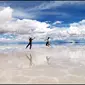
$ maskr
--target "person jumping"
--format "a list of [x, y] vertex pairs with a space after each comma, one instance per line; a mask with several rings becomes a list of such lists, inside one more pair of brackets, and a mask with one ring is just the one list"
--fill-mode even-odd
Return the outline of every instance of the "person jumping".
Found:
[[31, 36], [29, 39], [29, 42], [26, 47], [27, 50], [28, 46], [30, 46], [29, 49], [33, 48], [32, 47], [32, 41], [34, 38], [32, 40]]

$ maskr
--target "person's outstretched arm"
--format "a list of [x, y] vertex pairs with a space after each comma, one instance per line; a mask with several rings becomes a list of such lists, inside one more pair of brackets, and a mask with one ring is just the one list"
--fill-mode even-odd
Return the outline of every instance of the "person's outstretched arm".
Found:
[[34, 36], [34, 38], [32, 40], [36, 38]]

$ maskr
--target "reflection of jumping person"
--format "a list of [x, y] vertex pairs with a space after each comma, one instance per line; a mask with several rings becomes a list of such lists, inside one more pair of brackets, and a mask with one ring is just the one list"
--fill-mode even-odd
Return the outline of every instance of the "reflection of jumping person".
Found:
[[30, 36], [29, 41], [29, 42], [27, 46], [26, 45], [26, 49], [30, 44], [30, 48], [29, 49], [33, 48], [32, 47], [32, 40], [33, 40]]
[[46, 46], [50, 46], [49, 38], [51, 37], [48, 37], [46, 41]]

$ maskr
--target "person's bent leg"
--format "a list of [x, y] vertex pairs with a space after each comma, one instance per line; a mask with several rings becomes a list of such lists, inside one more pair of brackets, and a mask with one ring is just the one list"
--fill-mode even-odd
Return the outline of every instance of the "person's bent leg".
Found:
[[26, 49], [29, 45], [29, 42], [28, 45], [27, 44]]
[[30, 44], [30, 50], [32, 48], [32, 44]]

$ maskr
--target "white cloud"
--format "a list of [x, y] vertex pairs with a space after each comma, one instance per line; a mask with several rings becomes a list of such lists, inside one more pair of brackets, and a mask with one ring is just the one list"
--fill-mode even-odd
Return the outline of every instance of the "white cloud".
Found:
[[[35, 18], [36, 20], [37, 16], [37, 15], [33, 13], [29, 12], [29, 13], [25, 11], [24, 10], [26, 9], [22, 10], [24, 9], [20, 9], [16, 8], [18, 9], [14, 9], [13, 13], [13, 17], [25, 18], [28, 19], [26, 18], [30, 19], [34, 19]], [[38, 15], [38, 17], [39, 17], [39, 16]]]
[[[10, 8], [10, 7], [6, 7], [8, 8], [3, 8], [5, 9], [1, 10], [0, 15], [0, 19], [1, 17], [2, 21], [0, 21], [0, 25], [1, 23], [0, 28], [0, 33], [4, 33], [2, 32], [7, 33], [7, 32], [11, 33], [15, 33], [20, 35], [16, 38], [18, 39], [19, 39], [19, 40], [23, 38], [23, 36], [25, 37], [29, 36], [27, 37], [32, 36], [34, 36], [39, 37], [43, 35], [43, 36], [47, 34], [46, 33], [50, 31], [52, 29], [49, 28], [50, 24], [48, 24], [45, 22], [40, 22], [36, 20], [27, 19], [19, 20], [21, 19], [16, 19], [14, 20], [13, 16], [12, 18], [13, 9]], [[8, 13], [7, 15], [5, 14]]]
[[[35, 41], [36, 40], [43, 40], [47, 37], [49, 36], [55, 40], [56, 39], [64, 39], [70, 37], [71, 37], [75, 34], [77, 36], [84, 36], [85, 32], [85, 20], [79, 21], [81, 22], [72, 23], [71, 22], [70, 27], [66, 28], [64, 27], [60, 28], [62, 27], [54, 27], [50, 28], [51, 24], [48, 24], [51, 22], [47, 21], [49, 22], [45, 21], [47, 22], [42, 22], [35, 20], [29, 19], [25, 19], [19, 20], [21, 19], [16, 19], [12, 17], [13, 13], [13, 9], [12, 9], [9, 7], [5, 8], [4, 7], [1, 11], [0, 9], [0, 33], [4, 33], [2, 32], [8, 33], [12, 33], [17, 34], [16, 38], [14, 38], [14, 40], [27, 41], [30, 35], [31, 36], [36, 37]], [[61, 21], [56, 21], [55, 24], [57, 23], [61, 24], [59, 23], [63, 24], [62, 23]], [[5, 40], [5, 38], [0, 38], [1, 40]], [[11, 39], [6, 39], [9, 40]]]
[[5, 7], [7, 8], [2, 8], [2, 10], [0, 10], [0, 24], [3, 24], [12, 19], [12, 14], [13, 10], [9, 7]]
[[77, 35], [81, 35], [85, 34], [85, 20], [83, 20], [77, 23], [74, 23], [70, 24], [69, 33]]
[[61, 21], [55, 21], [53, 24], [53, 25], [60, 24], [63, 22]]
[[69, 5], [67, 4], [72, 5], [80, 5], [85, 4], [85, 1], [44, 1], [43, 3], [39, 4], [39, 5], [34, 7], [30, 9], [26, 9], [29, 11], [35, 11], [42, 10], [55, 8], [63, 5]]
[[36, 11], [49, 9], [54, 8], [60, 6], [61, 6], [65, 3], [67, 3], [65, 1], [61, 2], [63, 1], [46, 1], [44, 2], [43, 2], [37, 6], [34, 7], [30, 9], [26, 9], [29, 11]]

